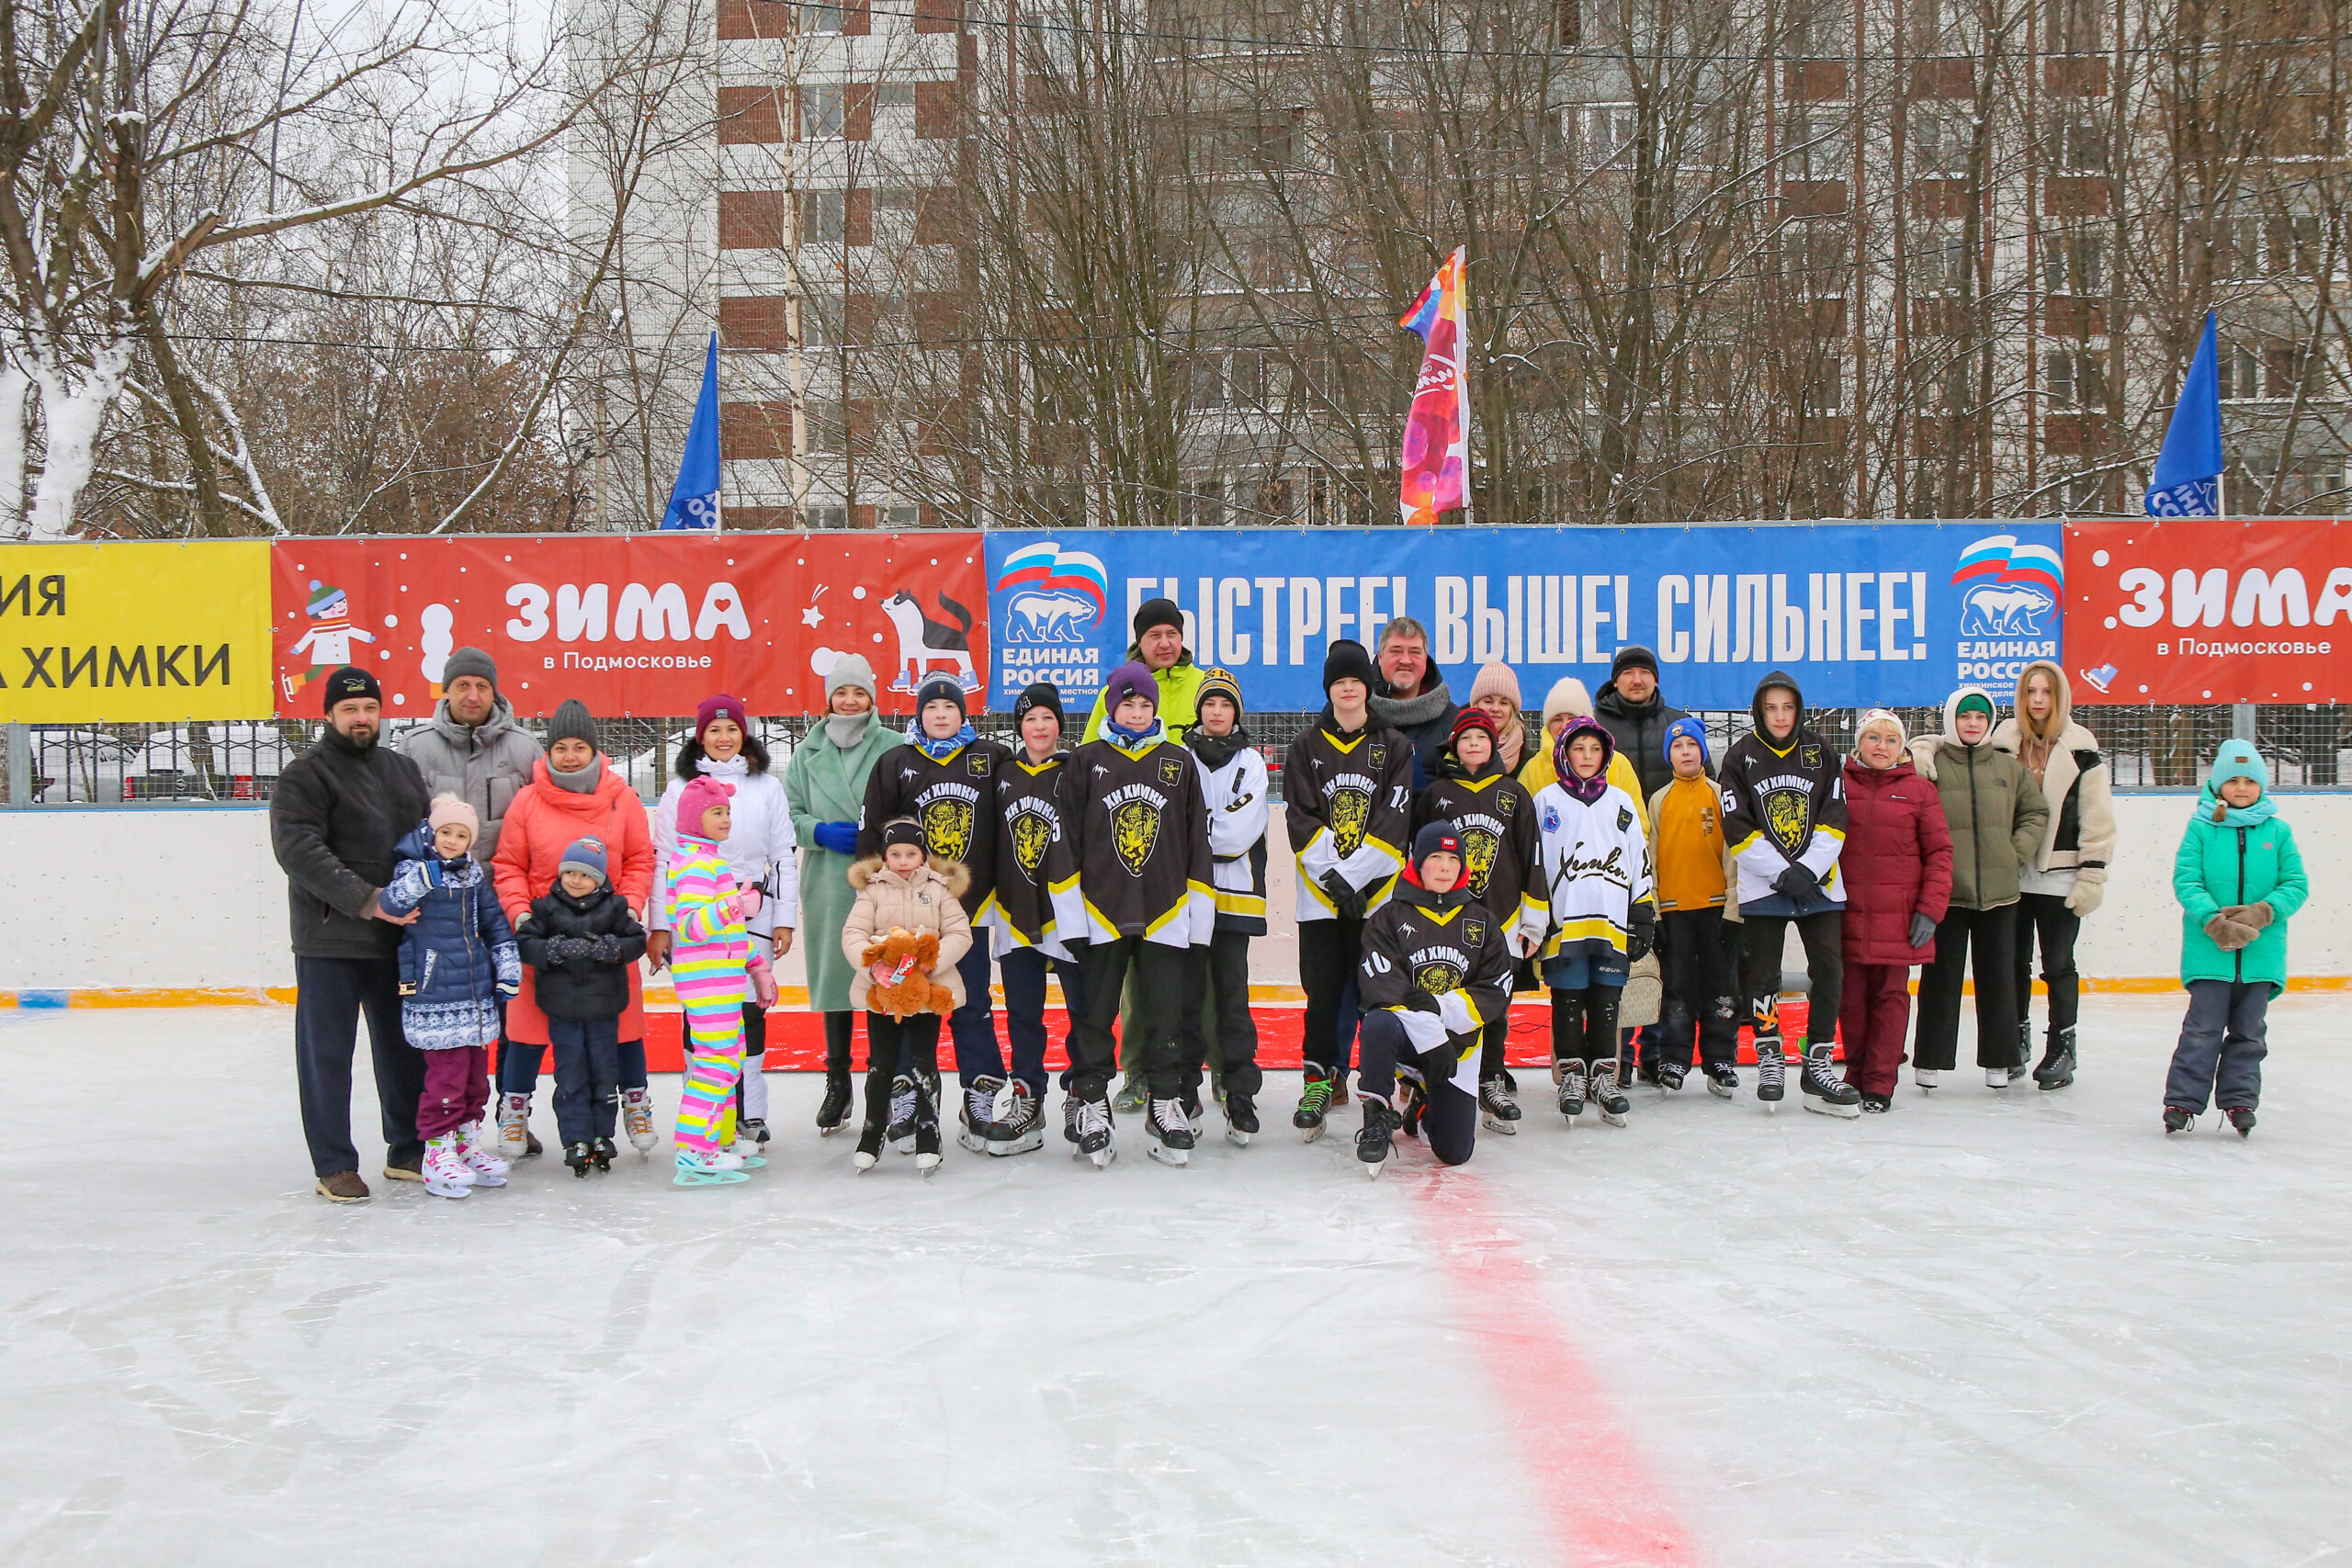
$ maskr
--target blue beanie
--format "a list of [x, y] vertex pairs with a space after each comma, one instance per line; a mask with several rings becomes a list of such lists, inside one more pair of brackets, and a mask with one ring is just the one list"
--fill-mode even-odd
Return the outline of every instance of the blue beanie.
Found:
[[2250, 777], [2267, 789], [2268, 782], [2267, 766], [2254, 746], [2242, 739], [2233, 739], [2222, 743], [2216, 753], [2209, 780], [2216, 791], [2222, 783], [2236, 777]]
[[1667, 728], [1662, 742], [1662, 752], [1670, 768], [1673, 744], [1678, 738], [1686, 736], [1693, 739], [1699, 747], [1702, 758], [1702, 770], [1711, 767], [1711, 759], [1704, 725], [1698, 719], [1686, 716], [1674, 720]]
[[1441, 819], [1425, 824], [1415, 836], [1412, 845], [1411, 861], [1417, 874], [1420, 865], [1431, 853], [1444, 852], [1462, 858], [1463, 854], [1461, 840], [1455, 826], [1452, 821]]
[[608, 863], [605, 850], [600, 839], [591, 836], [586, 836], [573, 841], [563, 851], [560, 863], [559, 873], [577, 871], [594, 875], [601, 886], [608, 880]]

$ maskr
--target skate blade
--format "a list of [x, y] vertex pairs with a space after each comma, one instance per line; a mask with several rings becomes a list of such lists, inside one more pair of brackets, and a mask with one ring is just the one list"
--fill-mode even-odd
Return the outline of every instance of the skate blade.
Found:
[[853, 1156], [854, 1168], [857, 1174], [863, 1174], [872, 1169], [878, 1164], [879, 1158], [878, 1155], [859, 1152]]
[[700, 1173], [680, 1173], [673, 1178], [673, 1185], [681, 1187], [705, 1187], [747, 1183], [749, 1176], [741, 1171], [712, 1171]]
[[820, 1124], [819, 1128], [820, 1137], [829, 1137], [842, 1130], [845, 1122], [827, 1126]]
[[1806, 1111], [1840, 1119], [1854, 1119], [1861, 1115], [1859, 1103], [1851, 1105], [1835, 1104], [1815, 1097], [1805, 1098], [1804, 1107]]
[[1363, 1162], [1363, 1168], [1368, 1179], [1378, 1180], [1386, 1163], [1385, 1159], [1379, 1162]]
[[1310, 1144], [1322, 1138], [1326, 1131], [1325, 1125], [1317, 1125], [1301, 1130], [1303, 1142]]
[[925, 1178], [933, 1175], [942, 1164], [942, 1156], [937, 1154], [919, 1154], [916, 1157], [916, 1164], [919, 1173]]
[[1601, 1120], [1606, 1124], [1618, 1127], [1623, 1127], [1628, 1125], [1628, 1117], [1621, 1113], [1614, 1113], [1604, 1111], [1601, 1114]]
[[1516, 1135], [1517, 1123], [1490, 1114], [1482, 1114], [1481, 1124], [1484, 1129], [1503, 1135]]
[[1710, 1081], [1708, 1090], [1712, 1096], [1727, 1100], [1734, 1098], [1736, 1090], [1732, 1088]]
[[1088, 1154], [1087, 1156], [1097, 1169], [1107, 1168], [1116, 1157], [1116, 1148], [1107, 1146], [1103, 1149]]
[[982, 1154], [990, 1152], [991, 1146], [987, 1140], [980, 1138], [967, 1129], [959, 1129], [957, 1135], [957, 1144], [968, 1153]]
[[1254, 1134], [1228, 1127], [1225, 1134], [1227, 1142], [1235, 1146], [1241, 1147], [1249, 1147]]
[[474, 1183], [476, 1187], [499, 1188], [507, 1185], [508, 1179], [503, 1175], [483, 1175], [478, 1173]]
[[768, 1163], [763, 1157], [756, 1156], [741, 1156], [742, 1162], [741, 1169], [747, 1170], [764, 1168]]
[[439, 1186], [429, 1182], [424, 1186], [428, 1195], [453, 1200], [462, 1200], [471, 1196], [471, 1188], [465, 1186]]
[[1173, 1148], [1153, 1140], [1148, 1145], [1148, 1153], [1150, 1158], [1159, 1163], [1180, 1168], [1188, 1163], [1190, 1151]]
[[1012, 1139], [989, 1141], [985, 1146], [985, 1152], [991, 1156], [1003, 1157], [1016, 1156], [1042, 1148], [1045, 1140], [1042, 1127]]

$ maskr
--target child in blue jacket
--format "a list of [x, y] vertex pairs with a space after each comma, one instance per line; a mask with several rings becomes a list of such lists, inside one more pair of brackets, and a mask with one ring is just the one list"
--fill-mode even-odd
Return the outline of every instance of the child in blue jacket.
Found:
[[2222, 745], [2176, 856], [2173, 885], [2184, 911], [2182, 975], [2190, 1001], [2169, 1071], [2163, 1120], [2166, 1134], [2184, 1132], [2214, 1100], [2241, 1136], [2251, 1135], [2260, 1094], [2260, 1066], [2267, 1053], [2265, 1011], [2270, 998], [2283, 988], [2288, 976], [2286, 922], [2308, 897], [2308, 883], [2293, 834], [2267, 793], [2267, 768], [2251, 744], [2234, 739]]
[[424, 1166], [428, 1193], [462, 1200], [475, 1185], [503, 1186], [509, 1164], [480, 1145], [480, 1124], [488, 1102], [487, 1048], [501, 1037], [501, 997], [514, 995], [521, 977], [518, 947], [487, 876], [470, 851], [481, 831], [475, 808], [453, 795], [435, 797], [425, 823], [397, 845], [395, 874], [379, 900], [389, 915], [417, 914], [404, 931], [399, 958], [403, 1036], [426, 1057], [424, 1088], [419, 1100], [418, 1133], [427, 1145]]

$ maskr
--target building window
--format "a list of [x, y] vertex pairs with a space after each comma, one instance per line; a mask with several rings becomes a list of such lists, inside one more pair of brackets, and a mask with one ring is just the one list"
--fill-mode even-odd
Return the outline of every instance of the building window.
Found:
[[1917, 173], [1955, 178], [1965, 175], [1975, 130], [1965, 108], [1938, 104], [1914, 106], [1911, 117], [1911, 157]]
[[915, 503], [894, 502], [878, 508], [876, 514], [881, 526], [892, 531], [908, 531], [920, 526], [920, 507]]
[[1228, 520], [1225, 502], [1225, 483], [1220, 477], [1206, 477], [1185, 480], [1182, 487], [1180, 522], [1185, 527], [1214, 527], [1225, 525]]
[[2050, 150], [2059, 168], [2066, 173], [2087, 175], [2106, 175], [2109, 170], [2108, 130], [2096, 116], [2078, 113], [2057, 113], [2051, 116]]
[[2101, 51], [2101, 24], [2105, 0], [2043, 0], [2045, 25], [2044, 51], [2051, 53], [2098, 53]]
[[814, 530], [838, 531], [848, 527], [848, 513], [846, 506], [837, 503], [817, 503], [805, 507], [804, 513], [808, 527]]
[[804, 192], [802, 197], [800, 242], [804, 243], [841, 243], [845, 241], [846, 226], [845, 193], [839, 190]]
[[1628, 152], [1638, 132], [1638, 112], [1631, 103], [1581, 105], [1574, 110], [1575, 141], [1583, 163], [1589, 167], [1600, 168], [1616, 162]]
[[2253, 400], [2260, 395], [2256, 355], [2251, 346], [2223, 337], [2217, 342], [2217, 368], [2220, 398], [2226, 400]]
[[839, 0], [805, 0], [798, 7], [801, 27], [804, 31], [815, 34], [837, 34], [842, 31], [843, 11]]
[[845, 123], [845, 90], [841, 85], [807, 87], [799, 88], [800, 136], [808, 140], [839, 138], [842, 136]]
[[2103, 265], [2103, 238], [2099, 234], [2058, 232], [2043, 235], [2042, 251], [2046, 292], [2054, 295], [2097, 296], [2104, 293]]
[[2100, 411], [2107, 407], [2105, 351], [2069, 348], [2048, 351], [2045, 355], [2046, 383], [2052, 408]]

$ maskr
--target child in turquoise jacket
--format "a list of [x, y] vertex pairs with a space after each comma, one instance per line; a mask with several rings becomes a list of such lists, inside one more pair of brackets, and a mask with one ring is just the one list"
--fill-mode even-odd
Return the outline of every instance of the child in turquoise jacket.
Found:
[[2163, 1121], [2167, 1134], [2185, 1130], [2215, 1100], [2243, 1137], [2256, 1125], [2262, 1061], [2267, 1054], [2265, 1010], [2288, 979], [2286, 921], [2306, 900], [2309, 886], [2293, 834], [2267, 793], [2267, 768], [2251, 744], [2234, 739], [2222, 745], [2176, 856], [2173, 884], [2184, 911], [2182, 975], [2190, 1000], [2169, 1072]]

